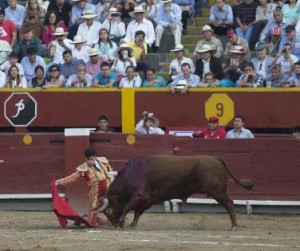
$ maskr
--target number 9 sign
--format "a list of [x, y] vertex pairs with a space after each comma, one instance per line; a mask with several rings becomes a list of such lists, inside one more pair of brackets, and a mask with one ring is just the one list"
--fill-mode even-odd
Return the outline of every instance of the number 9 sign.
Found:
[[205, 116], [207, 119], [211, 116], [218, 116], [219, 118], [219, 123], [221, 126], [225, 126], [233, 119], [234, 115], [234, 103], [230, 97], [226, 94], [222, 93], [218, 93], [216, 94], [212, 94], [209, 99], [205, 102]]

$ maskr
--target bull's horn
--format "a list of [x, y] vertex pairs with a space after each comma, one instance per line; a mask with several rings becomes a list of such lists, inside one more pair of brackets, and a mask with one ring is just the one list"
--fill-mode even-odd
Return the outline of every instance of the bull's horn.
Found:
[[100, 212], [104, 211], [107, 207], [109, 203], [109, 200], [107, 198], [103, 198], [102, 201], [103, 201], [103, 205], [101, 207], [100, 204], [96, 207], [92, 209], [93, 210], [91, 211]]

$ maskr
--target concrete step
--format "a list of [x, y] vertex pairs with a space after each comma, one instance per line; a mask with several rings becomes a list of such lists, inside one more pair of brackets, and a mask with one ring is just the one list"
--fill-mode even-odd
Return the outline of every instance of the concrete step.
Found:
[[182, 44], [197, 44], [198, 42], [198, 41], [202, 39], [202, 35], [184, 35], [186, 36], [182, 36]]
[[207, 24], [209, 24], [209, 18], [207, 17], [196, 17], [194, 20], [194, 25], [197, 27], [201, 27]]
[[188, 35], [201, 35], [202, 33], [202, 27], [193, 26], [189, 26], [188, 25], [187, 30]]

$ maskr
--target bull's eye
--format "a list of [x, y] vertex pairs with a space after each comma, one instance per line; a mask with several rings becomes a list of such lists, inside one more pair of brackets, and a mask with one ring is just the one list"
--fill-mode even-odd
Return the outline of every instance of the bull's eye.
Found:
[[111, 208], [107, 208], [105, 211], [108, 215], [112, 214], [112, 209]]

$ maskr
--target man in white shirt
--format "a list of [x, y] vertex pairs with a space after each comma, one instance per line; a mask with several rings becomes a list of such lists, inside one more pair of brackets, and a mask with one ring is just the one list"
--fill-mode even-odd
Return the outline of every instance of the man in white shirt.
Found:
[[8, 2], [9, 6], [5, 9], [5, 12], [7, 19], [13, 21], [17, 27], [19, 29], [22, 25], [24, 21], [25, 15], [25, 7], [19, 4], [17, 4], [17, 0], [9, 0]]
[[150, 48], [151, 46], [155, 40], [155, 36], [154, 29], [152, 22], [144, 18], [144, 12], [145, 12], [142, 6], [136, 6], [134, 9], [133, 14], [135, 19], [129, 23], [127, 28], [126, 33], [124, 40], [125, 42], [134, 41], [136, 31], [140, 30], [144, 31], [145, 35], [145, 41]]
[[91, 87], [93, 81], [93, 77], [86, 72], [86, 66], [82, 64], [80, 64], [77, 68], [76, 72], [77, 73], [70, 76], [66, 84], [66, 87], [74, 87], [78, 88]]
[[73, 57], [77, 59], [81, 59], [86, 63], [88, 62], [90, 58], [89, 57], [89, 50], [92, 48], [86, 45], [85, 44], [86, 40], [81, 37], [83, 36], [78, 35], [74, 37], [74, 41], [70, 42], [73, 44], [74, 44], [75, 48], [73, 48], [72, 53]]
[[98, 42], [99, 38], [99, 32], [102, 27], [101, 23], [93, 19], [98, 16], [92, 12], [94, 11], [90, 10], [86, 10], [85, 9], [84, 14], [82, 17], [84, 20], [84, 22], [80, 24], [77, 32], [77, 36], [79, 36], [83, 37], [87, 39], [87, 45], [91, 47], [92, 47]]
[[225, 137], [225, 138], [236, 139], [247, 139], [254, 138], [254, 136], [251, 131], [243, 127], [244, 125], [244, 119], [242, 116], [238, 115], [237, 114], [234, 118], [234, 123], [233, 121], [234, 129], [228, 131]]

